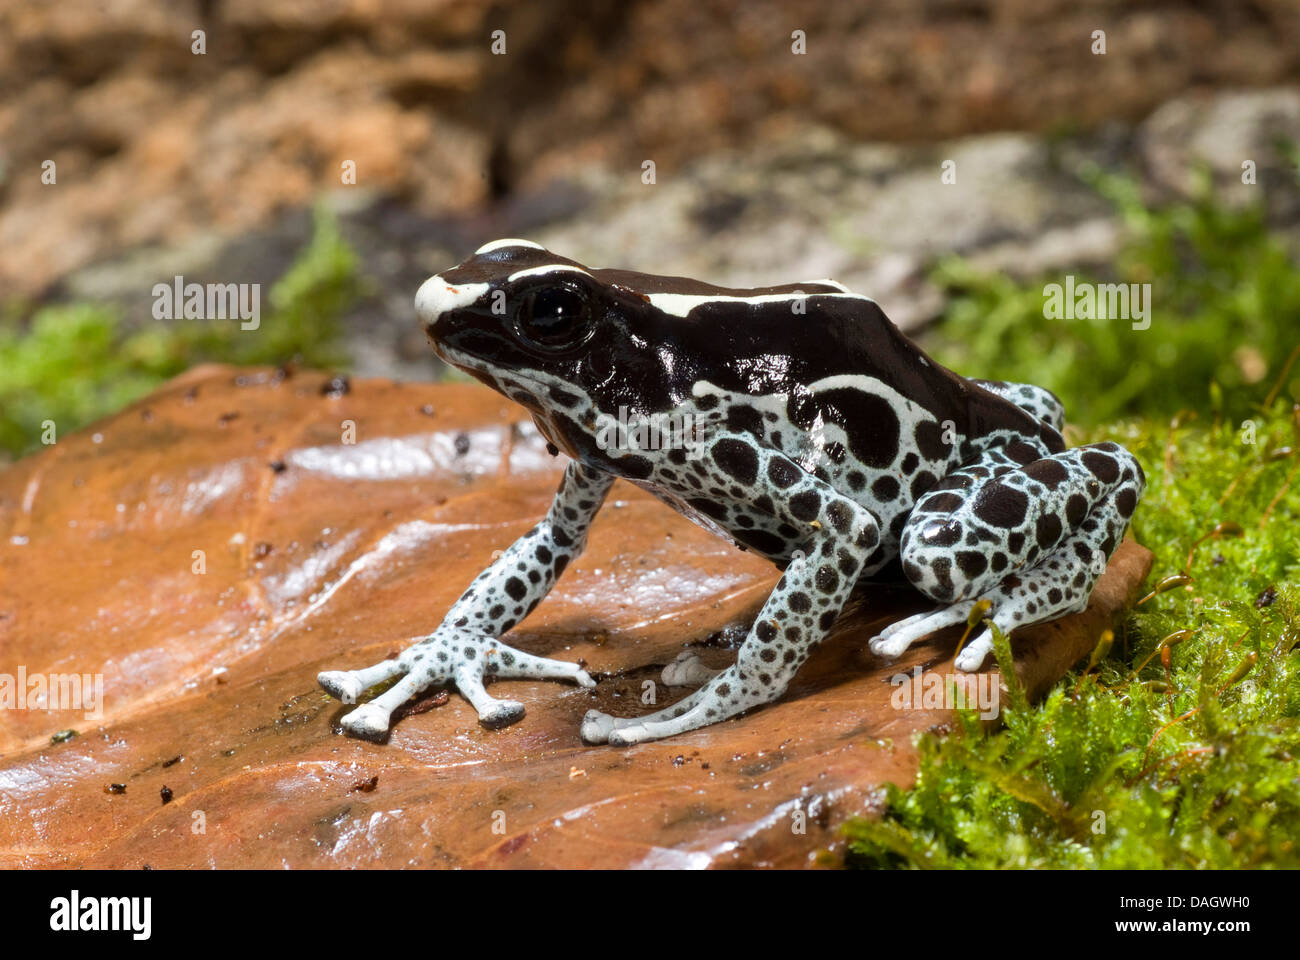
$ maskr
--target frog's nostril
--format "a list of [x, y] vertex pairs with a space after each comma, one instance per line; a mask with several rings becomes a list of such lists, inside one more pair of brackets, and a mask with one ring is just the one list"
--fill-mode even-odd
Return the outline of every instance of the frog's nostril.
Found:
[[487, 292], [489, 285], [485, 283], [476, 283], [454, 284], [435, 274], [422, 284], [415, 297], [415, 306], [417, 314], [427, 330], [432, 332], [440, 317], [453, 310], [471, 305]]

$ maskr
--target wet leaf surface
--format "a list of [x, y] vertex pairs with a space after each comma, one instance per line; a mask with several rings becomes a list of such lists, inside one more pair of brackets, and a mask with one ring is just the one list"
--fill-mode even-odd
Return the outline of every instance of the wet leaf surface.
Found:
[[[536, 653], [583, 661], [600, 682], [594, 692], [552, 682], [502, 681], [491, 692], [525, 702], [528, 715], [505, 730], [486, 731], [460, 696], [434, 690], [408, 708], [384, 745], [339, 735], [336, 721], [348, 709], [315, 686], [316, 672], [374, 663], [430, 629], [481, 568], [544, 513], [562, 468], [520, 410], [479, 386], [352, 381], [346, 394], [323, 393], [327, 375], [203, 367], [173, 381], [151, 397], [0, 474], [0, 673], [103, 675], [103, 715], [47, 708], [48, 700], [0, 712], [0, 865], [128, 867], [479, 867], [811, 865], [847, 816], [870, 812], [884, 782], [908, 784], [916, 772], [915, 733], [950, 722], [948, 709], [896, 709], [890, 678], [919, 666], [947, 674], [959, 630], [946, 630], [892, 664], [871, 656], [865, 643], [883, 623], [926, 606], [908, 589], [865, 592], [777, 704], [687, 735], [625, 749], [582, 745], [578, 721], [592, 706], [620, 715], [644, 714], [689, 692], [659, 683], [662, 666], [693, 642], [711, 666], [729, 662], [728, 629], [751, 619], [778, 576], [769, 564], [706, 533], [633, 486], [619, 483], [592, 529], [587, 552], [510, 641]], [[1083, 614], [1014, 635], [1017, 668], [1030, 691], [1039, 694], [1089, 651], [1137, 593], [1151, 562], [1145, 549], [1126, 541]]]

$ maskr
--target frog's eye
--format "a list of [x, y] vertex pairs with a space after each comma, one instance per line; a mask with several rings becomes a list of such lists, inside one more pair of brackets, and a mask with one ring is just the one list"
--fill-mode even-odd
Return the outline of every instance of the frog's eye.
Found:
[[526, 295], [518, 315], [518, 327], [523, 336], [537, 345], [553, 349], [563, 349], [575, 346], [587, 338], [591, 330], [590, 315], [586, 298], [580, 290], [568, 285], [555, 285], [537, 289]]

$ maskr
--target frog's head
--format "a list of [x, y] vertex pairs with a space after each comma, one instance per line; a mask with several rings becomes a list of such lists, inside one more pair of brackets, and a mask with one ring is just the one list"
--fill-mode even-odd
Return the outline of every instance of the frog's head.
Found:
[[601, 412], [617, 416], [620, 402], [636, 411], [671, 392], [664, 363], [647, 328], [648, 300], [625, 273], [616, 281], [612, 271], [592, 270], [524, 240], [500, 240], [482, 247], [463, 263], [425, 281], [415, 297], [416, 311], [439, 356], [527, 408], [546, 437], [571, 454], [589, 453]]

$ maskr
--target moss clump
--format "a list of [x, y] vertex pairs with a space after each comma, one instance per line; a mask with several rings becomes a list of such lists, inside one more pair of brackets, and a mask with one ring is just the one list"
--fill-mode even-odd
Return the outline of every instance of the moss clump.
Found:
[[[849, 823], [850, 864], [933, 867], [1087, 867], [1126, 868], [1300, 866], [1300, 587], [1300, 408], [1276, 399], [1269, 409], [1243, 422], [1186, 414], [1164, 424], [1130, 422], [1092, 430], [1078, 442], [1113, 440], [1131, 448], [1147, 469], [1149, 487], [1133, 524], [1138, 539], [1156, 553], [1152, 582], [1183, 575], [1191, 581], [1157, 594], [1135, 609], [1097, 670], [1072, 672], [1037, 706], [1005, 708], [1003, 729], [987, 736], [973, 712], [963, 716], [957, 734], [922, 739], [919, 781], [911, 792], [891, 788], [882, 820]], [[1169, 637], [1167, 668], [1160, 652]]]
[[269, 293], [269, 308], [256, 331], [241, 331], [237, 322], [227, 320], [154, 322], [129, 329], [117, 309], [81, 303], [59, 304], [39, 308], [25, 324], [20, 308], [12, 307], [0, 320], [0, 446], [0, 463], [6, 454], [16, 456], [38, 446], [44, 420], [53, 421], [61, 434], [121, 408], [197, 362], [218, 361], [240, 364], [277, 364], [298, 358], [311, 366], [340, 367], [347, 361], [341, 346], [340, 317], [358, 293], [357, 259], [340, 234], [334, 218], [318, 212], [312, 240]]

